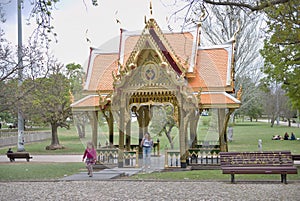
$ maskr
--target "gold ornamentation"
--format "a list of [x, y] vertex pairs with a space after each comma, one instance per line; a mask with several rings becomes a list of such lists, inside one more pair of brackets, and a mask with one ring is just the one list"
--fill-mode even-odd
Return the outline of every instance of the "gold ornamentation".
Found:
[[158, 67], [154, 64], [149, 64], [144, 66], [143, 65], [143, 70], [141, 71], [142, 75], [141, 75], [144, 80], [144, 81], [148, 82], [152, 82], [156, 81], [159, 75], [158, 72]]

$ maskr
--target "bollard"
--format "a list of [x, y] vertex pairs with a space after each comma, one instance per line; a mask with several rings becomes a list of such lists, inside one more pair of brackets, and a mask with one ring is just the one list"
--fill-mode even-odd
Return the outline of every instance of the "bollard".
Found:
[[260, 138], [258, 141], [258, 151], [261, 152], [262, 152], [262, 140]]

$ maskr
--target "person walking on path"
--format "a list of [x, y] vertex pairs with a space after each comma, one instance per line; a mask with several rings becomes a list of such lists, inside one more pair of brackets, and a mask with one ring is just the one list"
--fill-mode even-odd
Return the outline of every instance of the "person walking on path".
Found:
[[141, 142], [141, 145], [143, 149], [143, 165], [142, 169], [145, 170], [146, 170], [146, 168], [150, 169], [151, 161], [151, 152], [153, 145], [153, 140], [151, 138], [149, 133], [145, 133], [145, 134]]
[[86, 162], [86, 169], [87, 167], [89, 177], [92, 177], [93, 175], [93, 165], [95, 164], [97, 156], [96, 151], [92, 142], [87, 142], [87, 146], [84, 153], [82, 160], [83, 162], [86, 157], [85, 164]]

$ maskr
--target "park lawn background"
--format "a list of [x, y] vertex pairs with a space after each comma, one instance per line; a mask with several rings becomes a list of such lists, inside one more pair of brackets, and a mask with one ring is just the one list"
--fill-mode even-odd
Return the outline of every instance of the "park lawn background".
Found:
[[0, 181], [45, 181], [57, 180], [66, 176], [71, 176], [69, 175], [75, 174], [81, 171], [85, 171], [85, 167], [84, 163], [76, 163], [72, 162], [68, 163], [42, 163], [21, 161], [12, 163], [8, 162], [0, 165]]
[[279, 125], [275, 125], [272, 128], [269, 123], [257, 122], [240, 122], [233, 126], [234, 132], [233, 137], [233, 141], [228, 143], [228, 148], [230, 152], [239, 151], [237, 152], [246, 151], [258, 151], [258, 140], [261, 139], [262, 141], [262, 151], [279, 151], [288, 150], [292, 152], [292, 154], [300, 154], [300, 140], [293, 140], [295, 141], [287, 140], [272, 140], [273, 135], [279, 135], [284, 136], [285, 131], [290, 135], [292, 131], [296, 136], [296, 138], [300, 138], [300, 128], [294, 127], [290, 127]]
[[[271, 151], [290, 150], [294, 154], [300, 154], [300, 140], [290, 141], [272, 140], [273, 135], [282, 135], [286, 132], [290, 133], [294, 132], [296, 137], [300, 138], [300, 128], [281, 126], [270, 127], [271, 124], [259, 122], [246, 122], [236, 122], [233, 127], [234, 128], [233, 141], [228, 144], [229, 151], [258, 151], [258, 139], [262, 139], [263, 145], [263, 151]], [[14, 163], [0, 163], [0, 181], [15, 181], [54, 180], [69, 175], [77, 173], [81, 171], [85, 171], [83, 163], [52, 163], [20, 162], [19, 161]], [[83, 154], [85, 147], [86, 141], [91, 138], [90, 134], [88, 132], [86, 139], [79, 139], [76, 130], [73, 126], [70, 130], [63, 129], [59, 129], [59, 139], [61, 144], [65, 146], [65, 149], [52, 151], [48, 150], [45, 150], [45, 147], [50, 144], [51, 140], [47, 140], [40, 142], [25, 144], [25, 149], [32, 155], [49, 154], [53, 155], [58, 154]], [[163, 172], [148, 174], [139, 174], [132, 177], [130, 179], [177, 180], [229, 180], [230, 175], [223, 175], [221, 170], [194, 170], [192, 171]], [[236, 175], [236, 180], [253, 180], [258, 181], [262, 180], [273, 181], [280, 181], [280, 175]], [[101, 130], [105, 132], [99, 132], [100, 138], [103, 142], [108, 139], [108, 135], [104, 128]], [[288, 175], [288, 180], [300, 180], [300, 170], [298, 166], [298, 175]], [[6, 154], [7, 148], [0, 148], [0, 154]], [[205, 127], [201, 127], [200, 132], [206, 129]], [[15, 152], [17, 147], [12, 147]], [[161, 138], [162, 142], [165, 138]]]

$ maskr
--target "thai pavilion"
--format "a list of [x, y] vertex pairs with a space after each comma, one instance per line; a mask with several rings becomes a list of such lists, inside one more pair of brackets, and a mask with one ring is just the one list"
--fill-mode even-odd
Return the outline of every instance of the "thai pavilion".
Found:
[[[217, 46], [205, 47], [200, 47], [200, 25], [191, 31], [176, 33], [162, 31], [155, 20], [152, 18], [145, 22], [145, 26], [142, 32], [136, 32], [126, 31], [121, 29], [118, 49], [109, 51], [98, 48], [90, 48], [90, 52], [84, 86], [84, 93], [85, 97], [72, 104], [73, 112], [89, 112], [94, 117], [91, 122], [92, 130], [92, 140], [94, 144], [98, 145], [98, 113], [102, 111], [106, 118], [109, 131], [108, 138], [109, 144], [118, 147], [118, 166], [123, 167], [123, 160], [124, 152], [130, 150], [131, 140], [131, 118], [134, 113], [138, 123], [138, 132], [140, 142], [144, 133], [148, 131], [148, 127], [151, 120], [151, 107], [156, 106], [171, 106], [178, 131], [180, 167], [187, 167], [188, 150], [197, 147], [198, 121], [203, 110], [212, 110], [216, 111], [215, 119], [218, 132], [218, 140], [220, 151], [228, 151], [227, 138], [227, 127], [230, 116], [234, 110], [240, 106], [240, 101], [234, 97], [234, 53], [235, 39]], [[112, 130], [115, 125], [119, 130], [117, 134]], [[118, 142], [114, 142], [114, 135], [118, 135]]]

